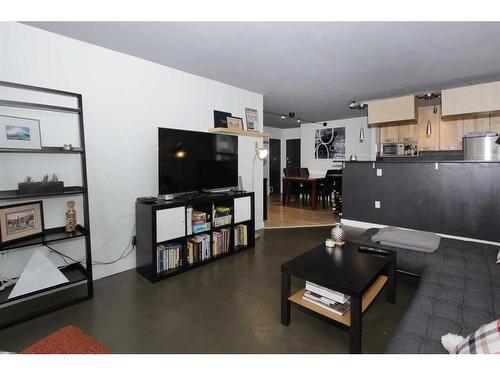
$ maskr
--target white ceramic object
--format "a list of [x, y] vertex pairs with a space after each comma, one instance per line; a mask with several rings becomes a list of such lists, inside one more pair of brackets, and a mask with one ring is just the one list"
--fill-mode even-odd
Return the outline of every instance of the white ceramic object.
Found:
[[336, 223], [332, 229], [331, 234], [332, 239], [334, 240], [336, 244], [343, 244], [345, 241], [345, 231], [343, 228], [341, 223]]

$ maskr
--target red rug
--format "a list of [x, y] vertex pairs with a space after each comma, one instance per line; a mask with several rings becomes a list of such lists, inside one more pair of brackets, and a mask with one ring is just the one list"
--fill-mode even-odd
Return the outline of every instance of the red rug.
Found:
[[74, 326], [66, 326], [39, 341], [21, 352], [24, 354], [111, 354], [110, 350], [89, 336], [84, 333], [78, 328]]

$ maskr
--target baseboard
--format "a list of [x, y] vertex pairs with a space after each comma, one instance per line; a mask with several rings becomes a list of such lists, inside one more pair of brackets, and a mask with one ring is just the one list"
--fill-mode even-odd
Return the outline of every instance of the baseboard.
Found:
[[282, 229], [301, 228], [320, 227], [334, 227], [332, 226], [336, 223], [332, 223], [330, 224], [313, 224], [303, 225], [283, 226], [278, 226], [268, 227], [264, 227], [265, 230], [270, 229]]
[[[350, 226], [364, 229], [375, 228], [380, 228], [387, 227], [387, 225], [384, 225], [372, 223], [346, 219], [341, 218], [341, 223], [346, 226]], [[496, 246], [500, 246], [499, 242], [488, 241], [479, 239], [463, 237], [439, 233], [435, 233], [445, 238], [457, 239], [462, 241], [473, 242], [491, 245]], [[398, 227], [398, 228], [410, 230], [415, 230], [411, 228]]]

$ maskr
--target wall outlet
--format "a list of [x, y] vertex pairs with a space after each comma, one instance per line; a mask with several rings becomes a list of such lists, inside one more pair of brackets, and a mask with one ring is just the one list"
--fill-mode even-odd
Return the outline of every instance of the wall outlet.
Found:
[[380, 209], [381, 207], [381, 202], [379, 201], [375, 201], [375, 207], [376, 209]]
[[378, 176], [382, 176], [382, 169], [381, 168], [377, 168], [376, 176], [377, 175]]

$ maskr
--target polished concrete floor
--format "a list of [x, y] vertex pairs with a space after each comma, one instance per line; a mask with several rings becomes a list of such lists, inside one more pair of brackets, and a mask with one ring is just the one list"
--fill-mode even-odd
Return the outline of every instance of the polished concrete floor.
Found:
[[[152, 285], [133, 270], [121, 273], [95, 282], [95, 297], [91, 300], [63, 309], [0, 331], [0, 351], [19, 351], [65, 325], [75, 325], [111, 349], [113, 353], [346, 353], [348, 349], [348, 331], [292, 308], [291, 324], [287, 327], [280, 325], [280, 264], [320, 243], [328, 236], [329, 228], [266, 230], [257, 241], [254, 248]], [[397, 303], [393, 305], [386, 302], [384, 296], [379, 296], [363, 316], [363, 353], [383, 353], [398, 322], [405, 312], [418, 285], [418, 279], [398, 274]], [[293, 279], [292, 289], [303, 287], [303, 281]], [[356, 230], [349, 230], [348, 235], [354, 235]]]

